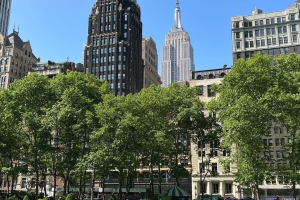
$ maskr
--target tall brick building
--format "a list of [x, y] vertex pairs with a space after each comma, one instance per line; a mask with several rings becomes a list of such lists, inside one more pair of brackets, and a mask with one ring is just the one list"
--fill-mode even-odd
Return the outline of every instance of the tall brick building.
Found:
[[84, 67], [85, 73], [90, 73], [96, 75], [100, 79], [108, 81], [112, 92], [116, 95], [125, 95], [129, 93], [138, 93], [143, 87], [143, 73], [142, 50], [142, 27], [140, 7], [135, 0], [97, 0], [92, 8], [92, 12], [89, 16], [88, 35], [87, 44], [84, 51]]

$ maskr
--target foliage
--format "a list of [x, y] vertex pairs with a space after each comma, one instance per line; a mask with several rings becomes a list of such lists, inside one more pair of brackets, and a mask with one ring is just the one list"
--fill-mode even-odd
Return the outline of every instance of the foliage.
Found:
[[73, 194], [68, 194], [66, 198], [66, 200], [75, 200], [75, 198]]
[[33, 200], [33, 198], [31, 194], [26, 194], [23, 199], [24, 200]]
[[7, 200], [17, 200], [19, 199], [15, 196], [11, 196], [7, 198], [5, 199]]
[[238, 60], [234, 65], [230, 73], [226, 75], [221, 85], [215, 87], [215, 91], [221, 93], [219, 97], [210, 103], [209, 108], [219, 111], [219, 117], [222, 122], [223, 134], [224, 141], [221, 146], [226, 149], [231, 148], [233, 152], [231, 155], [230, 161], [237, 165], [238, 171], [236, 174], [237, 180], [241, 185], [254, 187], [255, 199], [259, 199], [258, 187], [271, 170], [265, 166], [265, 162], [269, 161], [270, 157], [260, 155], [265, 152], [269, 152], [269, 147], [263, 143], [262, 137], [269, 136], [269, 130], [271, 126], [272, 116], [271, 110], [266, 105], [265, 98], [269, 89], [274, 86], [274, 80], [272, 76], [274, 70], [270, 65], [272, 57], [257, 54], [252, 58], [246, 61], [242, 59]]

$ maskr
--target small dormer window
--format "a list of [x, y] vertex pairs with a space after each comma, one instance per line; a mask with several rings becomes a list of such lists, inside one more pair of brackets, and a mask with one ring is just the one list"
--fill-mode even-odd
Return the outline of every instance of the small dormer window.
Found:
[[27, 55], [27, 50], [25, 50], [25, 55]]
[[29, 52], [28, 56], [31, 57], [31, 52]]

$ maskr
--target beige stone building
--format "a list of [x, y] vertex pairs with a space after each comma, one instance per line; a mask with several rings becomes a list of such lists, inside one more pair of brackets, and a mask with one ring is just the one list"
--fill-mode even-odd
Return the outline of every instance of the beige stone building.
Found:
[[157, 70], [158, 66], [158, 58], [156, 44], [152, 38], [151, 37], [147, 37], [143, 39], [142, 44], [142, 57], [144, 61], [144, 76], [143, 87], [145, 88], [150, 86], [151, 84], [160, 85], [162, 84], [161, 78], [158, 74]]
[[37, 59], [33, 53], [30, 42], [29, 41], [23, 42], [19, 35], [17, 31], [12, 31], [14, 32], [6, 36], [0, 34], [0, 88], [7, 88], [14, 80], [22, 78], [27, 75], [31, 68], [35, 66], [39, 59]]
[[260, 9], [255, 8], [249, 16], [235, 16], [231, 18], [232, 47], [233, 62], [240, 58], [249, 59], [253, 54], [258, 53], [267, 54], [271, 56], [276, 56], [282, 53], [288, 54], [289, 53], [294, 53], [299, 54], [300, 52], [299, 48], [300, 42], [299, 32], [300, 26], [299, 20], [300, 2], [299, 0], [297, 0], [294, 6], [290, 6], [284, 10], [265, 13]]
[[[235, 177], [233, 173], [236, 172], [234, 166], [232, 166], [229, 173], [224, 173], [223, 169], [220, 163], [220, 159], [228, 157], [231, 153], [227, 151], [217, 150], [214, 151], [215, 157], [209, 158], [208, 156], [211, 152], [211, 144], [206, 144], [204, 148], [200, 147], [196, 144], [192, 142], [191, 144], [192, 168], [192, 199], [197, 199], [201, 194], [201, 180], [204, 180], [203, 189], [205, 194], [214, 195], [220, 195], [223, 197], [230, 197], [234, 196], [238, 198], [240, 197], [237, 187], [237, 183], [234, 182]], [[188, 83], [190, 87], [197, 87], [199, 92], [198, 95], [200, 100], [207, 103], [212, 99], [217, 97], [211, 90], [211, 86], [214, 84], [220, 84], [223, 78], [230, 70], [230, 68], [220, 68], [222, 69], [203, 70], [199, 71], [191, 72], [191, 77]], [[212, 177], [208, 175], [205, 179], [203, 177], [208, 169], [219, 173], [217, 177]], [[205, 162], [210, 159], [211, 166], [206, 166], [206, 168], [202, 169], [200, 164]], [[202, 154], [203, 156], [203, 161], [202, 158]]]

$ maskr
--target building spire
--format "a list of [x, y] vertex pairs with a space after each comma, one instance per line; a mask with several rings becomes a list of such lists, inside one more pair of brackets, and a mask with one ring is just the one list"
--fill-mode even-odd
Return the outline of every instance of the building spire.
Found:
[[174, 16], [175, 14], [174, 19], [174, 28], [178, 28], [178, 29], [182, 28], [181, 26], [181, 22], [180, 11], [179, 0], [177, 0], [176, 3], [175, 13]]

